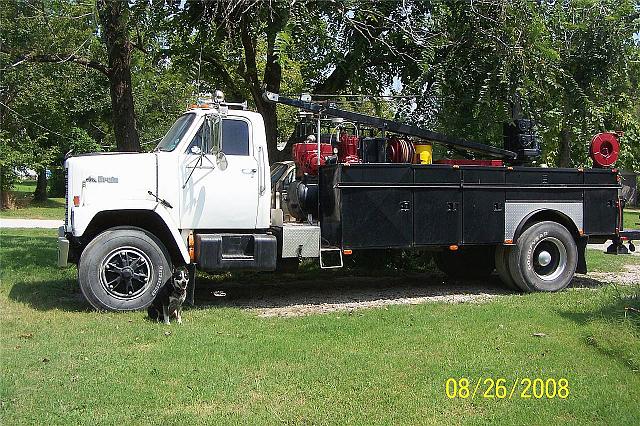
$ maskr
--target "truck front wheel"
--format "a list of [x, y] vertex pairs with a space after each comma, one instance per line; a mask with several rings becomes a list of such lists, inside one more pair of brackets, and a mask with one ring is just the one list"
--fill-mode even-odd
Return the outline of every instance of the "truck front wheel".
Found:
[[121, 311], [137, 310], [145, 308], [152, 302], [160, 288], [172, 278], [172, 266], [166, 249], [160, 241], [151, 234], [139, 228], [115, 228], [103, 232], [93, 239], [82, 252], [78, 269], [79, 284], [82, 292], [89, 303], [98, 310]]
[[550, 221], [543, 221], [535, 224], [524, 231], [509, 254], [509, 270], [514, 281], [519, 287], [526, 291], [546, 291], [550, 292], [562, 290], [567, 286], [573, 277], [576, 270], [578, 257], [577, 245], [573, 236], [566, 228], [558, 223]]

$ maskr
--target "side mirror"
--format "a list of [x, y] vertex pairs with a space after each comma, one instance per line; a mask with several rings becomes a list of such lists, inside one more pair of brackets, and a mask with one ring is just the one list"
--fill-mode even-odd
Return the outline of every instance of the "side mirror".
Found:
[[190, 151], [193, 155], [194, 154], [198, 155], [202, 153], [202, 148], [199, 146], [194, 146], [196, 145], [192, 146], [191, 145]]

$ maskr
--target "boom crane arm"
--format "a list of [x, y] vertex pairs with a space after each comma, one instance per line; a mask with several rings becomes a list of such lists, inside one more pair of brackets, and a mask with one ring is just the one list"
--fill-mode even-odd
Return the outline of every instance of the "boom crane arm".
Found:
[[356, 122], [372, 126], [390, 132], [416, 137], [453, 148], [457, 148], [484, 154], [493, 157], [505, 159], [515, 159], [518, 155], [511, 151], [491, 146], [477, 142], [454, 138], [444, 134], [432, 131], [415, 126], [381, 118], [344, 110], [335, 107], [329, 104], [322, 104], [289, 98], [266, 90], [263, 94], [263, 99], [268, 102], [277, 103], [294, 107], [311, 112], [324, 115], [330, 117], [338, 117], [352, 122]]

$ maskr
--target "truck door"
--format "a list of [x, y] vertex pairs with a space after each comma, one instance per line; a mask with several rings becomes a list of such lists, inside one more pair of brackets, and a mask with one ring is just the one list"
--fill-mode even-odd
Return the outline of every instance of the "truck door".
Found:
[[223, 119], [212, 115], [206, 117], [185, 153], [181, 165], [182, 169], [181, 192], [181, 229], [255, 229], [257, 215], [259, 192], [258, 163], [253, 151], [251, 125], [248, 120], [238, 117], [229, 117]]

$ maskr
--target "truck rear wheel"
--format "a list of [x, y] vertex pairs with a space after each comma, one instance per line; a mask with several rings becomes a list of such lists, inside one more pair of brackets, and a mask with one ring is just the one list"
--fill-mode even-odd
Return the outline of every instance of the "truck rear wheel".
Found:
[[445, 251], [436, 253], [434, 257], [437, 267], [443, 272], [452, 278], [461, 279], [480, 279], [487, 278], [495, 270], [494, 247], [483, 246], [481, 247], [464, 247], [458, 251]]
[[555, 222], [549, 221], [544, 221], [535, 224], [524, 231], [509, 255], [509, 269], [514, 282], [525, 291], [545, 291], [552, 292], [564, 289], [570, 282], [576, 270], [578, 257], [577, 246], [572, 234], [563, 226]]
[[160, 288], [172, 278], [172, 266], [166, 249], [160, 241], [151, 234], [139, 228], [115, 228], [103, 232], [93, 239], [84, 250], [81, 256], [78, 269], [79, 282], [82, 293], [90, 304], [98, 310], [123, 311], [144, 309], [152, 302]]

